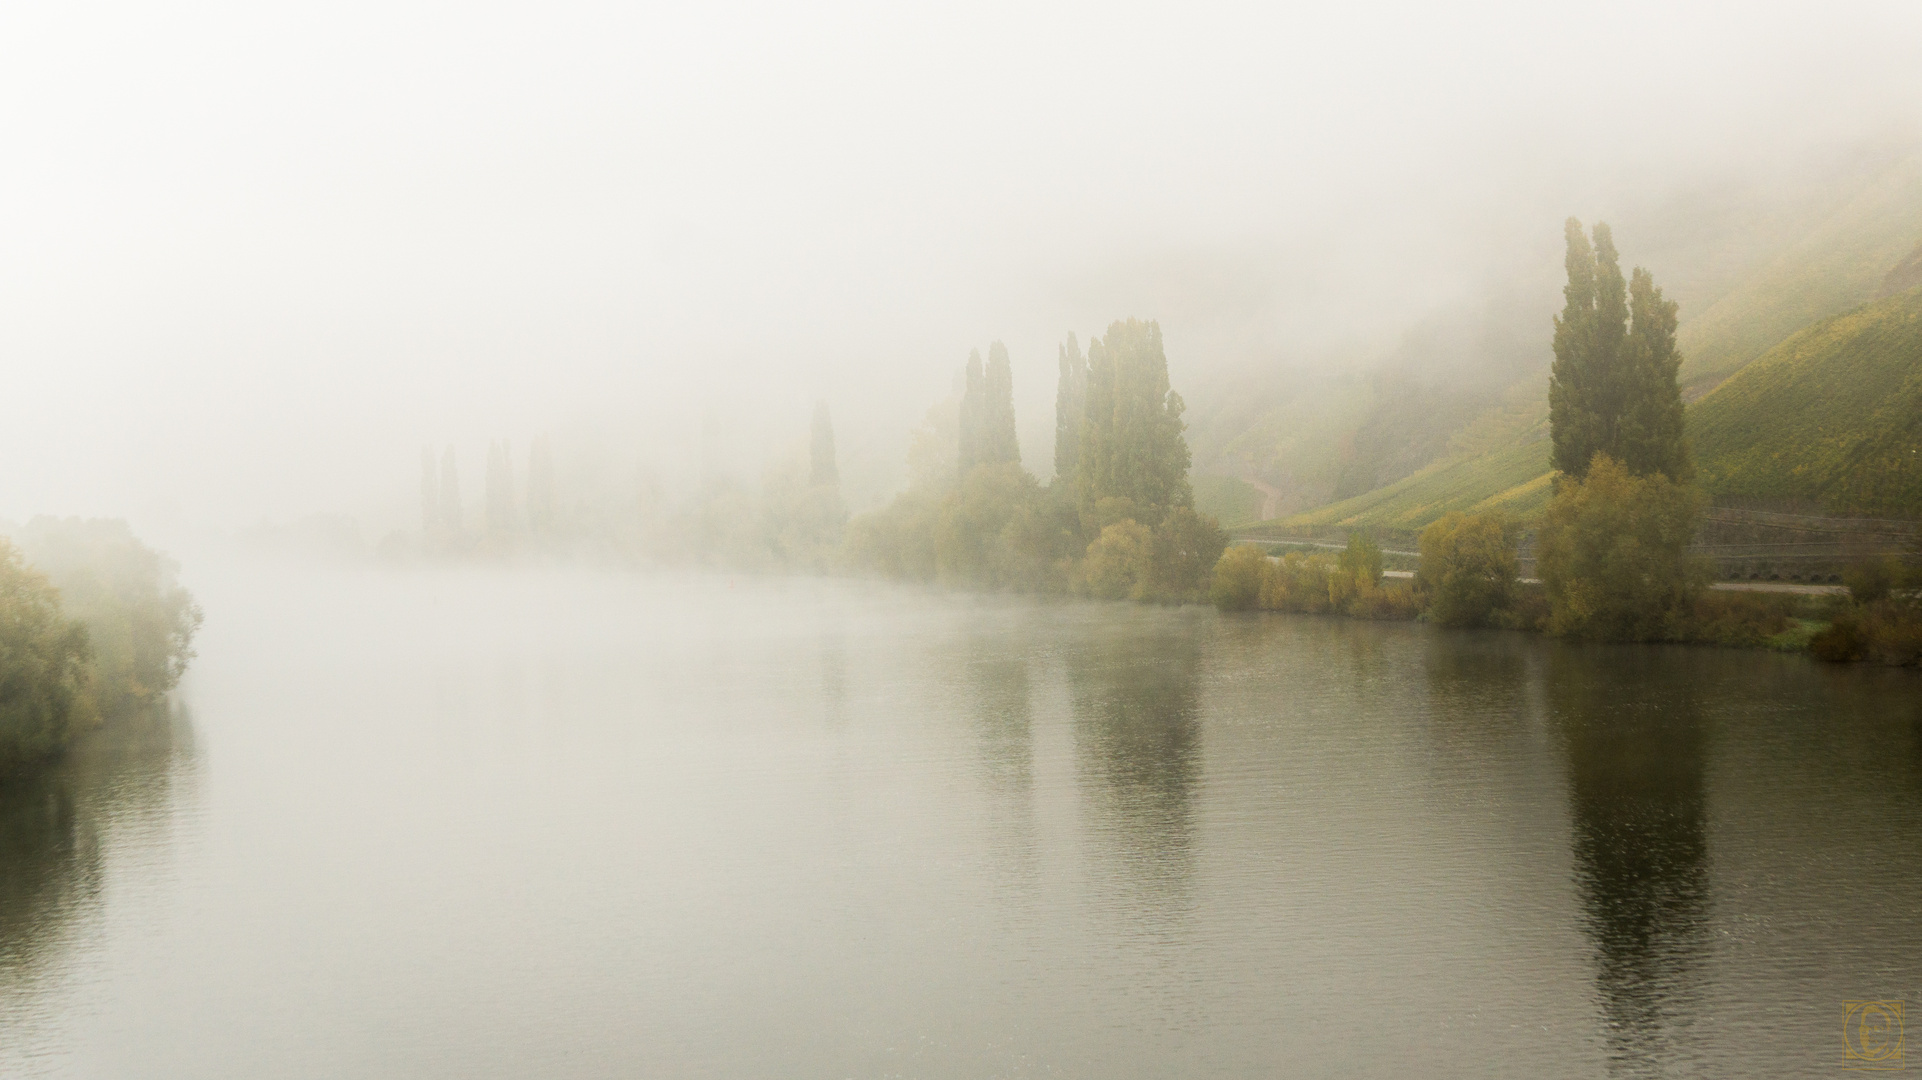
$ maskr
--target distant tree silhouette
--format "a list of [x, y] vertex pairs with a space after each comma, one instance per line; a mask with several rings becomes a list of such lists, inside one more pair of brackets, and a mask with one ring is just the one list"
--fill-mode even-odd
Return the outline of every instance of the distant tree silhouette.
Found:
[[982, 361], [978, 350], [971, 350], [964, 372], [964, 386], [959, 409], [957, 458], [956, 458], [958, 478], [965, 479], [974, 466], [981, 463], [981, 433], [986, 392]]
[[959, 475], [963, 478], [977, 465], [1020, 461], [1012, 401], [1012, 382], [1011, 367], [1005, 345], [998, 341], [991, 344], [985, 369], [978, 351], [971, 351], [966, 371], [964, 392], [961, 405], [958, 456]]
[[815, 487], [833, 487], [838, 485], [838, 471], [833, 430], [828, 405], [824, 400], [816, 403], [812, 419], [810, 484]]
[[1077, 490], [1084, 514], [1101, 515], [1100, 505], [1109, 500], [1126, 500], [1132, 510], [1125, 515], [1151, 524], [1160, 522], [1170, 509], [1192, 506], [1192, 494], [1187, 477], [1191, 456], [1183, 435], [1185, 403], [1170, 387], [1159, 323], [1130, 320], [1112, 323], [1105, 338], [1092, 339], [1089, 346], [1086, 409], [1077, 464]]
[[423, 446], [421, 456], [420, 502], [423, 540], [430, 540], [438, 533], [441, 522], [439, 505], [437, 472], [431, 448]]
[[489, 534], [497, 539], [507, 537], [513, 530], [516, 516], [509, 444], [505, 439], [490, 444], [486, 475], [485, 498], [486, 523]]
[[1087, 411], [1088, 371], [1087, 363], [1073, 334], [1069, 334], [1066, 341], [1059, 347], [1059, 374], [1056, 408], [1056, 435], [1054, 461], [1056, 480], [1072, 485], [1076, 479], [1082, 433]]
[[454, 449], [450, 443], [444, 450], [441, 461], [438, 505], [442, 524], [449, 537], [459, 537], [463, 528], [462, 503]]
[[1020, 458], [1012, 397], [1012, 377], [1010, 359], [1005, 345], [998, 340], [990, 344], [987, 366], [984, 372], [979, 451], [981, 462], [990, 463], [1006, 462], [1019, 463]]
[[543, 435], [533, 439], [529, 453], [526, 496], [526, 516], [530, 532], [538, 536], [551, 535], [555, 524], [555, 500], [552, 456], [547, 436]]

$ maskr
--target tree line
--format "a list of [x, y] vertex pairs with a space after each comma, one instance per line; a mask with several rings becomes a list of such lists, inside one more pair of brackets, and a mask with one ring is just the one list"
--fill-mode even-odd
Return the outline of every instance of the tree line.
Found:
[[447, 445], [437, 459], [432, 449], [423, 446], [420, 462], [420, 507], [422, 547], [431, 552], [467, 551], [478, 546], [504, 550], [522, 536], [541, 538], [551, 534], [556, 521], [553, 459], [548, 439], [543, 436], [533, 439], [528, 451], [524, 492], [517, 495], [510, 440], [502, 439], [489, 442], [484, 477], [481, 529], [470, 529], [464, 508], [455, 447]]
[[[1584, 638], [1631, 640], [1686, 637], [1709, 569], [1687, 552], [1707, 499], [1688, 482], [1694, 472], [1683, 428], [1676, 342], [1677, 309], [1643, 268], [1624, 279], [1608, 225], [1599, 222], [1589, 235], [1573, 217], [1566, 224], [1564, 309], [1554, 318], [1549, 393], [1554, 493], [1536, 534], [1540, 590], [1526, 588], [1519, 580], [1518, 525], [1499, 513], [1449, 513], [1425, 529], [1419, 537], [1420, 563], [1406, 601], [1384, 608], [1411, 616], [1420, 612], [1443, 625], [1524, 627]], [[1262, 571], [1248, 554], [1239, 554], [1232, 573], [1217, 575], [1216, 602], [1225, 607], [1264, 606], [1248, 581], [1280, 571]]]
[[1450, 626], [1508, 626], [1588, 639], [1626, 641], [1674, 640], [1791, 647], [1802, 643], [1824, 658], [1922, 663], [1922, 582], [1896, 560], [1876, 559], [1850, 572], [1850, 598], [1838, 601], [1707, 591], [1712, 568], [1689, 551], [1709, 499], [1696, 485], [1677, 376], [1682, 361], [1676, 347], [1678, 310], [1642, 267], [1623, 277], [1610, 229], [1600, 222], [1588, 234], [1573, 217], [1566, 222], [1564, 308], [1553, 320], [1549, 400], [1553, 495], [1536, 531], [1537, 586], [1519, 581], [1519, 525], [1498, 513], [1448, 513], [1419, 535], [1419, 570], [1402, 598], [1369, 598], [1366, 576], [1323, 556], [1290, 556], [1277, 562], [1250, 545], [1230, 550], [1217, 568], [1212, 597], [1224, 609], [1272, 608], [1427, 618]]
[[1011, 367], [1005, 345], [992, 342], [984, 364], [977, 349], [968, 359], [950, 433], [945, 410], [938, 405], [910, 445], [910, 487], [886, 507], [850, 521], [843, 553], [846, 566], [891, 577], [964, 587], [1172, 602], [1202, 598], [1227, 539], [1217, 523], [1194, 512], [1181, 396], [1171, 388], [1161, 330], [1155, 321], [1116, 321], [1082, 353], [1072, 335], [1060, 346], [1053, 478], [1045, 486], [1022, 467], [1015, 429]]
[[489, 442], [478, 514], [466, 508], [455, 447], [421, 450], [419, 490], [420, 529], [415, 537], [391, 537], [382, 544], [387, 554], [447, 558], [535, 555], [745, 570], [823, 570], [833, 567], [847, 515], [841, 499], [832, 419], [825, 400], [814, 405], [804, 457], [776, 462], [755, 486], [718, 474], [707, 474], [691, 489], [673, 495], [647, 470], [626, 468], [588, 449], [576, 449], [565, 482], [549, 436], [534, 437], [526, 453], [524, 471], [517, 477], [511, 443], [505, 438]]

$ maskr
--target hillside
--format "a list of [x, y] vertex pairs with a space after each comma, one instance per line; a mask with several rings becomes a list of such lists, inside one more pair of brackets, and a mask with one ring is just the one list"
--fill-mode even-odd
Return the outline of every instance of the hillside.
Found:
[[[1691, 224], [1669, 212], [1641, 223], [1658, 280], [1673, 279], [1683, 303], [1680, 333], [1685, 397], [1707, 404], [1722, 395], [1716, 388], [1780, 346], [1799, 331], [1922, 280], [1922, 155], [1897, 157], [1854, 178], [1810, 194], [1795, 211], [1756, 216], [1754, 234], [1740, 236], [1739, 214]], [[1448, 510], [1498, 506], [1526, 517], [1546, 503], [1546, 449], [1527, 449], [1546, 437], [1547, 333], [1543, 329], [1535, 346], [1541, 359], [1502, 394], [1440, 395], [1408, 379], [1413, 395], [1384, 393], [1378, 377], [1367, 400], [1319, 411], [1298, 399], [1292, 411], [1310, 422], [1245, 429], [1232, 445], [1278, 448], [1265, 470], [1258, 454], [1247, 454], [1242, 475], [1256, 479], [1285, 461], [1315, 456], [1322, 466], [1321, 498], [1296, 499], [1277, 524], [1293, 531], [1352, 525], [1399, 530], [1417, 528]], [[1908, 495], [1883, 490], [1891, 481], [1846, 480], [1869, 471], [1846, 464], [1868, 453], [1900, 454], [1904, 446], [1886, 422], [1875, 429], [1894, 441], [1884, 452], [1858, 440], [1845, 448], [1829, 441], [1807, 461], [1790, 450], [1769, 450], [1796, 471], [1792, 478], [1758, 464], [1759, 449], [1739, 443], [1740, 425], [1760, 421], [1761, 411], [1787, 409], [1778, 386], [1764, 403], [1736, 408], [1761, 385], [1752, 384], [1706, 413], [1717, 465], [1704, 477], [1717, 497], [1809, 506], [1908, 506]], [[1809, 360], [1796, 370], [1812, 379], [1811, 396], [1829, 394], [1820, 381], [1835, 362]], [[1392, 468], [1342, 468], [1344, 460], [1390, 462]], [[1832, 416], [1832, 407], [1818, 404], [1797, 421]], [[1549, 310], [1530, 312], [1546, 325]], [[1642, 265], [1631, 247], [1627, 261]]]
[[1677, 342], [1685, 358], [1681, 376], [1686, 398], [1700, 395], [1797, 331], [1818, 320], [1847, 311], [1875, 297], [1891, 273], [1922, 233], [1922, 158], [1909, 158], [1890, 167], [1807, 233], [1754, 272], [1724, 296], [1692, 315], [1685, 311]]
[[1702, 483], [1717, 499], [1811, 505], [1826, 513], [1872, 517], [1922, 518], [1922, 287], [1816, 323], [1749, 364], [1689, 409], [1688, 422]]
[[1278, 523], [1282, 532], [1308, 532], [1329, 528], [1365, 527], [1388, 532], [1415, 531], [1451, 510], [1480, 511], [1499, 509], [1515, 517], [1529, 517], [1545, 505], [1548, 492], [1548, 442], [1539, 440], [1472, 457], [1440, 461], [1405, 479], [1343, 501], [1291, 516]]

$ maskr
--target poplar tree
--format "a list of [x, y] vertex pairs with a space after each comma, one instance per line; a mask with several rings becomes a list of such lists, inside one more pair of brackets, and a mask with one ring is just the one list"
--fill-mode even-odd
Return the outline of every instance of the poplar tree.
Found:
[[1005, 346], [998, 341], [991, 344], [985, 369], [978, 350], [970, 351], [959, 418], [958, 473], [963, 480], [976, 465], [1020, 461], [1012, 400], [1011, 367]]
[[1554, 354], [1549, 390], [1553, 465], [1562, 474], [1581, 479], [1597, 454], [1608, 454], [1635, 475], [1661, 474], [1680, 481], [1693, 472], [1683, 434], [1683, 409], [1677, 380], [1680, 358], [1675, 348], [1676, 304], [1665, 300], [1646, 269], [1636, 268], [1632, 288], [1623, 278], [1609, 227], [1601, 222], [1594, 227], [1592, 245], [1572, 216], [1565, 224], [1565, 310], [1554, 320]]
[[1187, 474], [1192, 460], [1183, 434], [1185, 403], [1170, 387], [1162, 336], [1157, 322], [1130, 320], [1111, 324], [1106, 336], [1089, 342], [1086, 410], [1078, 466], [1078, 490], [1084, 511], [1107, 498], [1128, 499], [1145, 521], [1158, 522], [1170, 509], [1193, 506]]
[[979, 460], [984, 463], [1019, 462], [1020, 458], [1012, 395], [1012, 376], [1010, 359], [1005, 345], [998, 340], [990, 344], [983, 382], [983, 393], [978, 449]]
[[530, 445], [527, 478], [526, 508], [529, 530], [538, 535], [546, 535], [551, 532], [554, 522], [553, 466], [548, 438], [544, 435], [535, 438]]
[[438, 502], [438, 486], [435, 462], [431, 448], [423, 446], [421, 454], [420, 505], [422, 520], [422, 534], [424, 539], [430, 539], [437, 533], [440, 522], [440, 510]]
[[1102, 338], [1096, 337], [1090, 340], [1087, 356], [1088, 367], [1080, 445], [1077, 456], [1076, 488], [1079, 504], [1085, 512], [1101, 500], [1115, 495], [1113, 451], [1115, 396], [1115, 362]]
[[[1576, 218], [1565, 221], [1565, 268], [1568, 280], [1564, 288], [1565, 310], [1554, 321], [1553, 354], [1549, 392], [1553, 465], [1559, 472], [1576, 477], [1583, 476], [1593, 455], [1609, 443], [1602, 401], [1607, 394], [1606, 378], [1612, 358], [1597, 355], [1595, 336], [1597, 276], [1595, 253]], [[1598, 226], [1597, 233], [1603, 233], [1606, 226]]]
[[1066, 341], [1059, 348], [1059, 374], [1056, 408], [1056, 433], [1054, 459], [1055, 475], [1058, 481], [1070, 484], [1076, 482], [1082, 431], [1087, 409], [1088, 381], [1088, 365], [1073, 334], [1069, 334]]
[[985, 396], [985, 379], [979, 350], [971, 350], [965, 371], [963, 392], [959, 410], [957, 461], [958, 476], [964, 479], [976, 464], [981, 463], [980, 450], [983, 404]]
[[494, 443], [490, 443], [486, 474], [485, 499], [486, 522], [489, 533], [497, 537], [506, 536], [513, 527], [515, 515], [510, 453], [507, 439]]
[[458, 536], [462, 529], [462, 505], [454, 449], [450, 443], [444, 450], [441, 461], [439, 493], [438, 504], [442, 523], [450, 537]]
[[1693, 476], [1692, 456], [1685, 437], [1684, 410], [1678, 379], [1681, 358], [1676, 348], [1677, 303], [1665, 299], [1647, 270], [1635, 268], [1629, 287], [1630, 328], [1626, 345], [1628, 402], [1620, 429], [1620, 460], [1631, 473], [1645, 476], [1659, 473], [1674, 481], [1686, 481]]
[[838, 470], [829, 408], [824, 400], [818, 401], [814, 409], [812, 421], [810, 482], [813, 487], [833, 487], [838, 485]]

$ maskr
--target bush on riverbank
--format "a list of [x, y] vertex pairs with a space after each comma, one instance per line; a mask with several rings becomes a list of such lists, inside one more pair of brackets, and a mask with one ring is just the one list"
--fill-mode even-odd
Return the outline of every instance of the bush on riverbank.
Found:
[[88, 663], [91, 657], [85, 628], [62, 613], [59, 593], [43, 574], [27, 566], [10, 540], [0, 536], [0, 772], [11, 772], [64, 751], [75, 725], [87, 715]]
[[1400, 583], [1385, 583], [1380, 575], [1378, 550], [1370, 557], [1371, 541], [1354, 542], [1338, 560], [1323, 554], [1290, 553], [1278, 559], [1269, 558], [1259, 546], [1241, 544], [1225, 553], [1216, 565], [1210, 599], [1222, 610], [1265, 610], [1317, 614], [1342, 614], [1358, 618], [1389, 620], [1414, 619], [1421, 611], [1421, 602], [1413, 589]]
[[109, 719], [149, 705], [176, 685], [193, 655], [191, 642], [203, 618], [188, 592], [174, 582], [175, 564], [136, 539], [126, 523], [119, 520], [39, 517], [30, 522], [19, 536], [23, 552], [57, 590], [65, 614], [85, 626], [93, 657], [87, 691], [93, 713]]
[[1769, 647], [1781, 641], [1809, 606], [1808, 598], [1799, 595], [1750, 591], [1704, 591], [1695, 595], [1673, 626], [1675, 639], [1680, 641], [1754, 648]]
[[1519, 573], [1516, 528], [1500, 515], [1471, 515], [1453, 511], [1424, 529], [1418, 540], [1421, 562], [1416, 578], [1417, 590], [1426, 595], [1429, 612], [1436, 621], [1449, 626], [1488, 626], [1515, 604]]
[[1810, 651], [1819, 658], [1836, 662], [1866, 661], [1896, 666], [1922, 665], [1922, 601], [1913, 596], [1884, 598], [1868, 604], [1850, 605], [1834, 613], [1827, 628], [1813, 637], [1809, 644]]
[[1584, 479], [1562, 478], [1537, 534], [1537, 564], [1551, 606], [1550, 631], [1560, 635], [1601, 640], [1642, 641], [1672, 639], [1692, 602], [1708, 579], [1708, 567], [1688, 552], [1706, 499], [1699, 489], [1656, 473], [1637, 477], [1604, 453], [1596, 455]]

